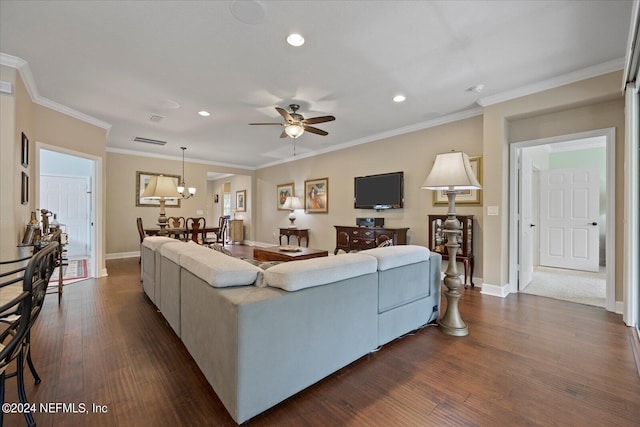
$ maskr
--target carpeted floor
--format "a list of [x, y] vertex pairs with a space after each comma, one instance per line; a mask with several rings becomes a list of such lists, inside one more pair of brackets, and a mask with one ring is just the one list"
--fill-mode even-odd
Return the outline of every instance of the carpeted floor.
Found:
[[606, 307], [606, 285], [605, 270], [595, 273], [582, 271], [543, 267], [535, 267], [533, 275], [533, 281], [521, 292], [525, 293], [579, 303], [593, 306]]

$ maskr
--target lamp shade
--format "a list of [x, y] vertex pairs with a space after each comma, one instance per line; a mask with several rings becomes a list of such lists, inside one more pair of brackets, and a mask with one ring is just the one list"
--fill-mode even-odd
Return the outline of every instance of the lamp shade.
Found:
[[165, 198], [174, 198], [181, 197], [177, 190], [172, 177], [160, 175], [158, 176], [153, 176], [142, 195], [139, 197], [144, 198], [156, 199]]
[[285, 133], [292, 138], [297, 138], [303, 134], [304, 132], [304, 128], [301, 124], [293, 123], [295, 124], [290, 124], [285, 127]]
[[469, 159], [466, 153], [453, 151], [448, 153], [442, 153], [437, 155], [430, 173], [422, 185], [421, 189], [444, 190], [453, 190], [480, 189], [481, 187], [470, 165]]
[[284, 209], [294, 210], [295, 209], [302, 209], [303, 207], [301, 203], [299, 198], [294, 196], [290, 196], [288, 197], [287, 197], [282, 207]]

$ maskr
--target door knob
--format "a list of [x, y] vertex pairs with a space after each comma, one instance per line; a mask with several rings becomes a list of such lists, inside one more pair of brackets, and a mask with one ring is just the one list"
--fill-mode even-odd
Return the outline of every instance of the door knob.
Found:
[[530, 227], [535, 227], [535, 224], [530, 224]]
[[596, 222], [592, 222], [591, 224], [592, 226], [596, 226], [599, 224]]

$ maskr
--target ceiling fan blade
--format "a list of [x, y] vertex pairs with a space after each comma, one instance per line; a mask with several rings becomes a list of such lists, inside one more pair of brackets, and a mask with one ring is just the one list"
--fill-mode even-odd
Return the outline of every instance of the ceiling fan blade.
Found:
[[324, 136], [328, 135], [328, 132], [325, 131], [311, 126], [304, 125], [304, 127], [305, 131]]
[[276, 109], [279, 113], [287, 122], [287, 123], [291, 123], [295, 120], [292, 117], [289, 112], [280, 107], [275, 107]]
[[289, 136], [287, 134], [286, 131], [283, 130], [280, 136], [280, 138], [285, 138]]
[[308, 124], [315, 124], [327, 122], [335, 120], [335, 116], [320, 116], [322, 117], [318, 117], [306, 119], [303, 120], [303, 123]]
[[276, 125], [283, 126], [283, 124], [281, 123], [249, 123], [249, 125]]

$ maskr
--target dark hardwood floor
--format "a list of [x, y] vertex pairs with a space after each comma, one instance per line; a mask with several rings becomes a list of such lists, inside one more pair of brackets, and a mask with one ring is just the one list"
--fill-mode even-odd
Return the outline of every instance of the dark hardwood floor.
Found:
[[[491, 426], [551, 425], [592, 426], [638, 426], [640, 418], [640, 380], [633, 356], [631, 335], [619, 316], [598, 308], [523, 294], [501, 299], [480, 294], [477, 290], [466, 290], [459, 304], [471, 334], [464, 338], [447, 336], [431, 326], [382, 347], [246, 423], [257, 426], [435, 426], [468, 425]], [[38, 426], [218, 426], [235, 425], [186, 350], [141, 290], [138, 258], [107, 261], [109, 277], [79, 282], [66, 287], [59, 307], [55, 297], [48, 297], [32, 334], [33, 358], [43, 382], [35, 386], [30, 373], [26, 374], [28, 398], [39, 407], [35, 416]], [[64, 413], [73, 407], [52, 407], [57, 413], [41, 413], [40, 403], [84, 404], [88, 413]], [[5, 426], [23, 426], [25, 418], [16, 414], [6, 414]], [[16, 402], [15, 379], [7, 379], [6, 402]], [[93, 413], [95, 403], [107, 413]]]

